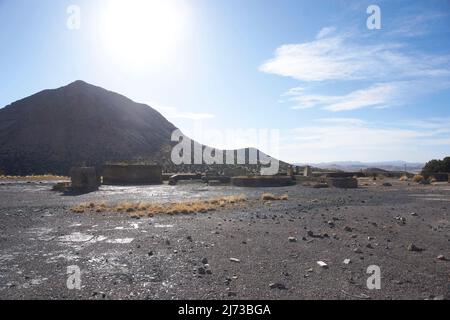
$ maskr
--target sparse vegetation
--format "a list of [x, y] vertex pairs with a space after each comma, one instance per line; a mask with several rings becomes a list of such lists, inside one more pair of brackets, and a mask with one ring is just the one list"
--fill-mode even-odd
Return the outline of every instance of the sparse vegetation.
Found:
[[428, 177], [434, 173], [450, 173], [450, 157], [447, 157], [442, 160], [432, 160], [426, 163], [422, 171], [421, 175], [425, 177]]
[[0, 175], [0, 180], [16, 180], [35, 181], [43, 181], [64, 180], [70, 180], [70, 178], [65, 176], [60, 176], [49, 174], [45, 174], [47, 175], [36, 175], [18, 176]]
[[425, 179], [423, 175], [415, 175], [412, 180], [413, 182], [420, 183], [424, 181]]
[[71, 211], [75, 213], [95, 212], [99, 213], [106, 212], [129, 213], [133, 218], [148, 216], [153, 216], [159, 214], [166, 214], [173, 215], [180, 214], [203, 213], [217, 210], [220, 208], [224, 208], [228, 205], [233, 205], [245, 202], [249, 199], [244, 195], [233, 195], [235, 196], [230, 196], [206, 200], [202, 200], [185, 202], [160, 204], [139, 202], [137, 203], [129, 202], [125, 202], [114, 205], [108, 205], [105, 203], [98, 204], [94, 203], [89, 203], [81, 204], [72, 208]]

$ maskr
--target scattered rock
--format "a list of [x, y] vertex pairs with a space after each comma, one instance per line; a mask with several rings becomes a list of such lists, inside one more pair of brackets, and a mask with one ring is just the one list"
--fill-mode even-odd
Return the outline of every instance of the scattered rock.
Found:
[[352, 262], [351, 261], [350, 259], [346, 259], [342, 262], [346, 265], [348, 265]]
[[444, 255], [438, 255], [437, 258], [438, 260], [445, 261], [447, 260]]
[[269, 287], [272, 289], [287, 290], [286, 286], [284, 284], [280, 283], [273, 283], [269, 284]]
[[203, 258], [201, 261], [204, 265], [208, 264], [208, 259], [207, 258]]
[[353, 251], [358, 254], [362, 254], [364, 252], [359, 248], [355, 248]]
[[353, 230], [354, 229], [348, 226], [345, 226], [344, 230], [348, 232], [352, 232]]
[[317, 264], [322, 268], [327, 269], [328, 267], [328, 266], [325, 262], [321, 261], [317, 261]]
[[236, 292], [229, 291], [228, 293], [228, 297], [236, 297], [237, 296]]
[[408, 245], [407, 250], [410, 251], [415, 252], [419, 252], [423, 251], [423, 249], [416, 246], [416, 245], [412, 243]]
[[294, 237], [290, 237], [288, 238], [289, 242], [297, 242], [297, 239]]
[[240, 263], [241, 261], [239, 259], [235, 258], [231, 258], [229, 259], [231, 262]]
[[206, 269], [202, 267], [199, 267], [197, 270], [200, 275], [202, 275], [206, 274]]
[[409, 214], [412, 216], [417, 216], [417, 213], [413, 212]]

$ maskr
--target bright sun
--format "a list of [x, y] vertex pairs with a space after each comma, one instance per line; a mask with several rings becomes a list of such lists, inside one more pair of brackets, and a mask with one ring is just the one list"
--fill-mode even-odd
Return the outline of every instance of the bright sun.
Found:
[[109, 0], [103, 10], [101, 22], [101, 27], [102, 39], [106, 49], [112, 56], [112, 57], [129, 66], [145, 67], [160, 63], [166, 60], [169, 55], [174, 52], [177, 44], [181, 39], [185, 17], [182, 8], [172, 0]]

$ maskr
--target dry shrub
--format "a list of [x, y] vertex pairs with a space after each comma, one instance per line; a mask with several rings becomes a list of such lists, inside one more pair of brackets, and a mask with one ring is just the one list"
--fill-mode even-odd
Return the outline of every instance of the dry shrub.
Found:
[[419, 183], [424, 181], [425, 180], [423, 176], [421, 175], [416, 175], [414, 176], [412, 181], [415, 182]]
[[201, 200], [173, 203], [160, 204], [139, 202], [139, 203], [124, 202], [116, 205], [109, 206], [104, 203], [98, 204], [93, 203], [81, 204], [71, 209], [73, 213], [83, 213], [87, 211], [92, 212], [122, 212], [129, 213], [132, 218], [137, 218], [145, 216], [153, 217], [154, 215], [161, 214], [175, 215], [180, 214], [205, 213], [215, 211], [228, 205], [234, 205], [245, 202], [249, 199], [244, 195], [235, 195], [207, 200]]
[[400, 181], [407, 181], [410, 179], [405, 175], [404, 175], [400, 177], [399, 180]]

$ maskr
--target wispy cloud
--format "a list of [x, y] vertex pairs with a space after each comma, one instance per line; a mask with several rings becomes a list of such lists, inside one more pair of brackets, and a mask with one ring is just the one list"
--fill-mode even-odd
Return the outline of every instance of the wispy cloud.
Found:
[[322, 29], [317, 40], [298, 44], [289, 44], [283, 45], [276, 49], [275, 57], [267, 61], [260, 66], [260, 70], [264, 72], [292, 78], [303, 81], [349, 80], [366, 79], [378, 81], [388, 78], [392, 80], [399, 80], [414, 76], [422, 76], [420, 77], [450, 75], [450, 56], [442, 56], [410, 51], [404, 44], [395, 42], [390, 43], [368, 44], [357, 43], [356, 39], [352, 39], [352, 35], [330, 35], [329, 29]]
[[443, 18], [447, 17], [448, 14], [432, 12], [417, 14], [416, 15], [402, 16], [401, 19], [397, 19], [393, 22], [391, 26], [391, 30], [388, 34], [392, 36], [412, 37], [423, 36], [430, 33], [432, 30], [432, 25], [436, 24]]

